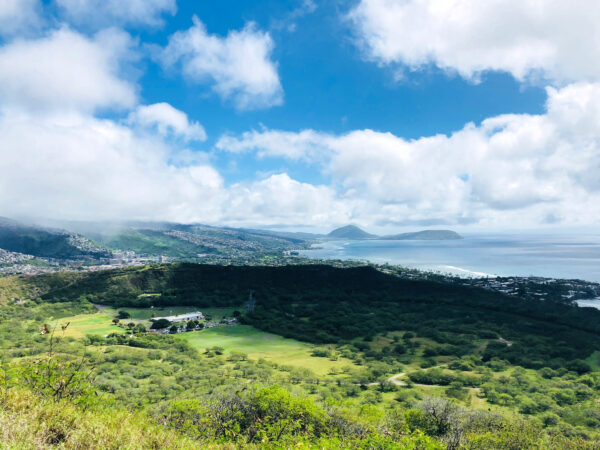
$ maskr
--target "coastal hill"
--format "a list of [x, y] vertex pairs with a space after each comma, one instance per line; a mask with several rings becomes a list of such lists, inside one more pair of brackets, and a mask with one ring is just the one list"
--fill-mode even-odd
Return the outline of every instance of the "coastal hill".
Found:
[[414, 232], [403, 233], [394, 235], [380, 236], [371, 234], [354, 225], [349, 225], [332, 230], [326, 237], [328, 238], [356, 240], [367, 239], [390, 240], [453, 240], [462, 239], [463, 237], [457, 233], [451, 230], [425, 230]]
[[348, 225], [336, 229], [331, 232], [326, 236], [330, 238], [345, 239], [357, 239], [355, 240], [364, 239], [369, 239], [376, 238], [377, 236], [370, 234], [358, 227], [354, 225]]

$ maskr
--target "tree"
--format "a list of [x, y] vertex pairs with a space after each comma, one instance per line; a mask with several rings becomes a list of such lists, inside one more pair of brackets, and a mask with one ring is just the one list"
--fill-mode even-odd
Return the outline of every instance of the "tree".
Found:
[[113, 317], [112, 322], [114, 325], [118, 325], [120, 321], [118, 318], [114, 318]]
[[117, 318], [120, 319], [128, 319], [132, 316], [127, 311], [121, 310], [119, 312], [118, 310]]
[[151, 329], [163, 329], [168, 327], [172, 324], [171, 323], [169, 320], [165, 319], [159, 319], [155, 321], [154, 321], [151, 326]]
[[568, 363], [567, 368], [572, 371], [574, 371], [580, 374], [586, 373], [591, 371], [592, 370], [590, 365], [586, 362], [580, 359], [579, 359], [571, 361], [572, 362]]
[[178, 332], [178, 328], [177, 325], [172, 325], [169, 329], [169, 333], [172, 334], [176, 334]]

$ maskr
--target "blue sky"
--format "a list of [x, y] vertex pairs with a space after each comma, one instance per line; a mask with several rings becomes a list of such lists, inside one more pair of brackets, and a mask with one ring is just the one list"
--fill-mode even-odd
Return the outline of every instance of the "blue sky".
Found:
[[8, 176], [0, 184], [0, 215], [79, 219], [141, 219], [321, 230], [351, 222], [383, 232], [427, 226], [482, 229], [589, 226], [596, 222], [600, 187], [595, 170], [600, 167], [600, 138], [594, 125], [600, 100], [598, 51], [600, 7], [591, 0], [577, 0], [570, 8], [548, 0], [490, 2], [423, 0], [284, 1], [96, 0], [8, 0], [0, 8], [0, 149]]
[[[501, 73], [486, 73], [478, 83], [445, 73], [433, 66], [409, 74], [400, 82], [395, 81], [393, 69], [380, 67], [366, 60], [355, 45], [353, 31], [345, 16], [356, 2], [314, 2], [316, 8], [313, 13], [304, 12], [294, 18], [294, 12], [302, 9], [302, 1], [259, 1], [181, 2], [176, 15], [166, 19], [164, 30], [141, 33], [144, 41], [165, 45], [170, 34], [191, 27], [191, 17], [195, 15], [206, 25], [209, 33], [224, 36], [231, 30], [241, 29], [247, 22], [255, 22], [260, 29], [269, 31], [275, 42], [272, 59], [277, 61], [279, 75], [285, 92], [283, 105], [250, 111], [236, 112], [230, 104], [207, 92], [206, 86], [186, 82], [156, 66], [149, 67], [141, 81], [142, 95], [149, 104], [167, 99], [170, 103], [204, 125], [209, 133], [209, 145], [225, 132], [239, 133], [264, 126], [276, 129], [294, 130], [311, 128], [333, 133], [342, 133], [365, 128], [387, 132], [409, 139], [441, 133], [447, 134], [461, 128], [468, 122], [479, 122], [488, 117], [506, 113], [543, 113], [546, 96], [543, 86], [519, 83], [509, 75]], [[276, 170], [282, 166], [277, 162], [246, 159], [239, 164], [244, 170], [234, 172], [226, 171], [228, 157], [218, 162], [229, 182], [254, 177], [256, 171]], [[301, 167], [290, 167], [291, 171], [303, 181], [314, 182], [323, 181], [320, 172]]]

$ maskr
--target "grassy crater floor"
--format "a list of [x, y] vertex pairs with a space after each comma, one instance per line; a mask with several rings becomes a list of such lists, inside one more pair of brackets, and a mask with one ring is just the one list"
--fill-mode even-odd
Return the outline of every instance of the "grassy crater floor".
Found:
[[[125, 331], [111, 322], [117, 315], [119, 311], [125, 311], [130, 314], [130, 318], [121, 320], [125, 323], [131, 322], [138, 323], [142, 323], [148, 327], [151, 325], [150, 318], [182, 314], [201, 310], [205, 316], [209, 316], [214, 320], [218, 321], [225, 317], [231, 317], [236, 307], [214, 308], [203, 308], [184, 306], [172, 306], [161, 308], [116, 308], [100, 305], [96, 305], [98, 312], [94, 314], [84, 314], [73, 316], [51, 321], [50, 325], [54, 327], [60, 332], [62, 336], [69, 337], [80, 338], [91, 335], [99, 335], [104, 336], [115, 332], [119, 333]], [[60, 327], [69, 323], [67, 328], [63, 332]]]
[[261, 358], [282, 365], [287, 365], [300, 368], [308, 369], [318, 375], [327, 375], [331, 369], [341, 370], [343, 367], [352, 366], [353, 362], [343, 357], [333, 361], [327, 358], [311, 356], [315, 346], [292, 339], [288, 339], [277, 335], [261, 331], [251, 326], [245, 325], [216, 327], [204, 330], [185, 333], [181, 333], [177, 336], [185, 340], [194, 347], [200, 350], [216, 346], [224, 348], [226, 354], [233, 351], [246, 353], [249, 358], [256, 359]]
[[[309, 369], [317, 375], [326, 376], [332, 369], [339, 372], [346, 367], [355, 365], [351, 360], [339, 357], [335, 360], [323, 357], [312, 356], [315, 345], [287, 338], [260, 330], [248, 325], [236, 325], [234, 326], [219, 326], [198, 331], [179, 333], [177, 337], [186, 341], [195, 348], [201, 351], [213, 347], [222, 347], [226, 355], [231, 352], [240, 352], [255, 360], [261, 358], [280, 365], [285, 365], [303, 369]], [[202, 308], [175, 306], [160, 308], [114, 308], [100, 306], [101, 310], [94, 314], [83, 314], [64, 318], [51, 322], [61, 336], [79, 338], [91, 335], [105, 336], [112, 333], [124, 333], [124, 329], [113, 324], [112, 320], [119, 311], [127, 311], [131, 317], [122, 322], [138, 322], [150, 325], [150, 318], [184, 313], [200, 310], [217, 321], [224, 317], [230, 317], [236, 308]], [[63, 332], [60, 326], [69, 323], [68, 327]]]

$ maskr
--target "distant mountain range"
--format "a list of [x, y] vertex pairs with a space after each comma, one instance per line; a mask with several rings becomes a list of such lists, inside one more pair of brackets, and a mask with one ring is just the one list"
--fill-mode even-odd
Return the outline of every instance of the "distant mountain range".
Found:
[[460, 239], [461, 235], [449, 230], [427, 230], [388, 236], [378, 236], [367, 232], [354, 225], [348, 225], [334, 230], [326, 235], [250, 229], [242, 229], [194, 224], [188, 225], [164, 222], [129, 222], [125, 223], [105, 222], [51, 222], [49, 227], [0, 217], [0, 249], [16, 253], [59, 260], [119, 260], [144, 257], [165, 257], [169, 260], [181, 260], [194, 261], [207, 258], [230, 261], [234, 259], [243, 262], [245, 257], [279, 254], [283, 251], [307, 248], [318, 239], [335, 239], [358, 240], [367, 239], [394, 240], [439, 240]]
[[425, 230], [414, 232], [404, 233], [393, 235], [379, 236], [371, 234], [354, 225], [348, 225], [336, 229], [330, 232], [326, 238], [337, 239], [360, 240], [365, 239], [392, 240], [451, 240], [462, 239], [463, 237], [457, 233], [451, 230]]
[[163, 222], [131, 222], [125, 223], [79, 222], [53, 223], [49, 226], [26, 223], [0, 217], [0, 249], [45, 258], [70, 260], [103, 259], [119, 258], [135, 256], [150, 257], [164, 256], [176, 260], [192, 260], [208, 256], [217, 258], [234, 256], [238, 258], [255, 254], [265, 254], [307, 246], [308, 237], [315, 239], [317, 235], [309, 235], [300, 233], [273, 232], [262, 230], [250, 230], [192, 224], [188, 225]]

